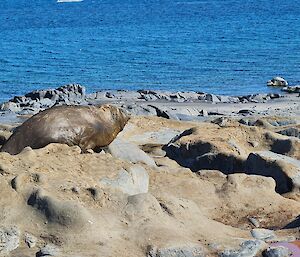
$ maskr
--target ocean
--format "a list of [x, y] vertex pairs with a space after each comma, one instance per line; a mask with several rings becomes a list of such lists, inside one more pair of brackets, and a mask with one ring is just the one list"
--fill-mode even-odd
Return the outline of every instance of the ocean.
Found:
[[88, 0], [74, 3], [58, 3], [54, 0], [0, 0], [0, 102], [36, 89], [53, 88], [70, 83], [79, 83], [85, 86], [89, 92], [104, 89], [152, 89], [190, 91], [200, 91], [230, 95], [237, 95], [277, 91], [266, 86], [266, 81], [275, 76], [282, 76], [292, 84], [300, 84], [300, 5], [298, 0], [212, 0], [208, 1], [192, 0]]

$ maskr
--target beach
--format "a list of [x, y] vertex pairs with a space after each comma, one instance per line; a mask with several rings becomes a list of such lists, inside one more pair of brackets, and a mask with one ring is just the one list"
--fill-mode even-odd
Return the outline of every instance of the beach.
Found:
[[107, 104], [122, 108], [131, 117], [124, 128], [108, 146], [96, 151], [90, 149], [83, 151], [79, 146], [53, 143], [39, 149], [25, 148], [16, 156], [5, 152], [0, 152], [1, 214], [0, 236], [2, 241], [0, 253], [9, 256], [136, 256], [158, 257], [215, 256], [271, 256], [272, 251], [290, 251], [299, 239], [299, 205], [300, 143], [299, 139], [300, 121], [300, 94], [257, 94], [245, 96], [224, 96], [198, 92], [190, 92], [105, 90], [87, 94], [83, 86], [74, 84], [52, 89], [30, 92], [23, 96], [17, 96], [2, 104], [0, 133], [1, 145], [5, 143], [16, 127], [32, 116], [54, 105], [60, 106], [71, 105], [93, 106]]

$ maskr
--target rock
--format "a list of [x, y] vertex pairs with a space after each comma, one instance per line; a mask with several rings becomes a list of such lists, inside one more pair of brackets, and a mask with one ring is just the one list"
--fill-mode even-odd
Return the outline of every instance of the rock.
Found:
[[250, 115], [254, 113], [254, 111], [253, 110], [245, 109], [241, 109], [243, 110], [239, 110], [238, 114], [246, 115]]
[[7, 254], [8, 254], [12, 251], [18, 248], [20, 239], [20, 234], [21, 234], [20, 230], [16, 227], [0, 227], [0, 255]]
[[257, 228], [252, 230], [251, 231], [251, 235], [256, 239], [262, 240], [266, 240], [273, 239], [275, 236], [274, 231], [266, 229], [261, 228]]
[[28, 246], [30, 248], [35, 247], [35, 246], [37, 242], [37, 238], [32, 235], [28, 233], [25, 233], [25, 242]]
[[274, 93], [271, 93], [267, 95], [270, 99], [277, 99], [282, 97], [282, 95]]
[[263, 252], [263, 256], [266, 257], [288, 257], [292, 256], [292, 252], [287, 248], [282, 246], [273, 247], [271, 246]]
[[228, 122], [228, 118], [224, 117], [220, 117], [220, 118], [215, 119], [210, 122], [218, 125], [221, 127], [225, 127], [226, 126]]
[[67, 228], [69, 227], [81, 229], [87, 225], [91, 223], [91, 217], [85, 208], [81, 206], [76, 203], [69, 201], [64, 201], [58, 200], [51, 196], [46, 194], [43, 190], [39, 189], [31, 194], [27, 202], [31, 206], [38, 210], [40, 212], [46, 217], [47, 221], [51, 223], [58, 224]]
[[116, 139], [108, 146], [108, 150], [110, 154], [116, 158], [117, 158], [134, 163], [138, 163], [141, 162], [153, 167], [156, 167], [155, 161], [143, 151], [136, 145], [135, 144], [118, 139]]
[[36, 90], [28, 93], [23, 96], [17, 96], [7, 102], [3, 103], [0, 108], [1, 110], [15, 112], [21, 114], [31, 114], [36, 113], [41, 110], [51, 107], [56, 104], [58, 105], [65, 104], [71, 104], [75, 105], [84, 102], [85, 94], [85, 89], [83, 86], [76, 84], [70, 84], [68, 85], [62, 86], [56, 89]]
[[260, 225], [259, 221], [255, 218], [251, 217], [248, 218], [248, 219], [251, 223], [252, 224], [256, 227], [258, 228]]
[[218, 98], [219, 97], [213, 94], [206, 94], [205, 99], [207, 101], [211, 102], [216, 103], [220, 102], [220, 99]]
[[128, 201], [126, 207], [124, 208], [124, 212], [126, 215], [126, 219], [127, 217], [130, 221], [134, 221], [136, 222], [138, 218], [140, 218], [144, 219], [145, 217], [149, 218], [153, 217], [153, 215], [158, 218], [163, 214], [163, 212], [160, 204], [154, 196], [149, 193], [141, 193], [143, 194], [138, 194], [130, 196], [128, 196]]
[[282, 88], [282, 91], [289, 93], [300, 93], [300, 85], [296, 85], [298, 86], [290, 86]]
[[134, 195], [148, 192], [149, 182], [149, 176], [146, 170], [142, 167], [138, 165], [136, 165], [129, 168], [128, 171], [123, 169], [118, 174], [117, 178], [113, 179], [109, 179], [107, 178], [101, 179], [100, 183], [103, 185], [118, 189], [125, 193], [129, 195]]
[[52, 244], [47, 244], [47, 245], [40, 249], [40, 250], [36, 255], [37, 257], [48, 256], [59, 256], [60, 254], [60, 249], [56, 246]]
[[5, 111], [15, 112], [19, 112], [21, 109], [19, 105], [19, 104], [12, 102], [8, 101], [10, 102], [8, 102], [1, 104], [0, 109], [0, 110]]
[[186, 246], [182, 246], [184, 247], [178, 247], [162, 248], [158, 249], [154, 247], [150, 247], [149, 251], [148, 252], [147, 257], [204, 257], [205, 255], [203, 252], [202, 248], [197, 246], [190, 247]]
[[280, 77], [274, 77], [274, 78], [270, 80], [267, 82], [267, 86], [278, 86], [283, 87], [288, 86], [288, 83], [284, 78]]
[[204, 117], [208, 117], [208, 113], [206, 109], [205, 111], [204, 109], [200, 111], [199, 115]]
[[248, 174], [253, 174], [266, 176], [271, 177], [276, 181], [276, 192], [281, 193], [286, 193], [292, 191], [293, 187], [295, 189], [300, 188], [300, 161], [290, 157], [281, 154], [277, 154], [273, 152], [269, 151], [258, 151], [260, 152], [251, 153], [248, 157], [246, 164], [246, 170]]
[[300, 133], [299, 129], [295, 128], [289, 128], [276, 132], [283, 135], [296, 137], [300, 138]]
[[247, 240], [249, 241], [245, 241], [240, 245], [240, 249], [236, 250], [226, 250], [219, 254], [220, 257], [255, 257], [262, 247], [264, 245], [262, 241], [258, 240]]
[[153, 105], [148, 105], [148, 107], [154, 108], [156, 112], [156, 116], [159, 117], [165, 118], [168, 119], [179, 120], [179, 118], [175, 115], [169, 112], [171, 111], [162, 109], [162, 107], [158, 107]]

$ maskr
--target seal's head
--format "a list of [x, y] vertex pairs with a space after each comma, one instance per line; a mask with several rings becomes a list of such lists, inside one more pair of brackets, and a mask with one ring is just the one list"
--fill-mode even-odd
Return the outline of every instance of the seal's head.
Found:
[[118, 124], [119, 130], [120, 132], [124, 128], [130, 118], [130, 114], [124, 110], [113, 105], [105, 104], [107, 105], [102, 105], [98, 108], [101, 108], [108, 116], [109, 114], [109, 118], [114, 124]]

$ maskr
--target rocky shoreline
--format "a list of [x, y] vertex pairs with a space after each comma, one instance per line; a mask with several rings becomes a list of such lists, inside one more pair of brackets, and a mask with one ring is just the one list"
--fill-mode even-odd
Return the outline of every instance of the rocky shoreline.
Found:
[[[200, 92], [177, 92], [163, 91], [141, 90], [136, 91], [116, 90], [105, 90], [87, 94], [85, 87], [78, 84], [70, 84], [54, 89], [42, 90], [38, 90], [28, 93], [23, 96], [16, 96], [8, 101], [0, 104], [0, 111], [3, 119], [13, 119], [14, 116], [31, 115], [56, 105], [97, 105], [105, 103], [110, 103], [126, 109], [130, 113], [134, 115], [148, 115], [162, 117], [179, 120], [203, 120], [201, 117], [228, 115], [243, 116], [255, 114], [268, 115], [275, 115], [272, 105], [277, 104], [281, 105], [281, 112], [288, 110], [292, 114], [293, 105], [297, 105], [299, 98], [298, 94], [279, 94], [275, 93], [267, 94], [257, 94], [242, 96], [231, 96], [217, 95]], [[285, 102], [286, 104], [285, 108], [282, 108]]]
[[156, 257], [299, 257], [300, 169], [300, 97], [296, 94], [261, 94], [235, 97], [214, 95], [198, 92], [126, 91], [104, 91], [88, 94], [82, 85], [67, 85], [56, 89], [35, 91], [22, 96], [17, 96], [1, 105], [0, 145], [4, 144], [18, 124], [32, 115], [55, 105], [95, 105], [107, 103], [119, 106], [131, 113], [131, 118], [113, 142], [98, 152], [92, 150], [84, 151], [79, 147], [53, 143], [39, 149], [26, 148], [16, 156], [0, 151], [0, 256], [20, 257], [43, 256], [85, 257], [89, 256]]

